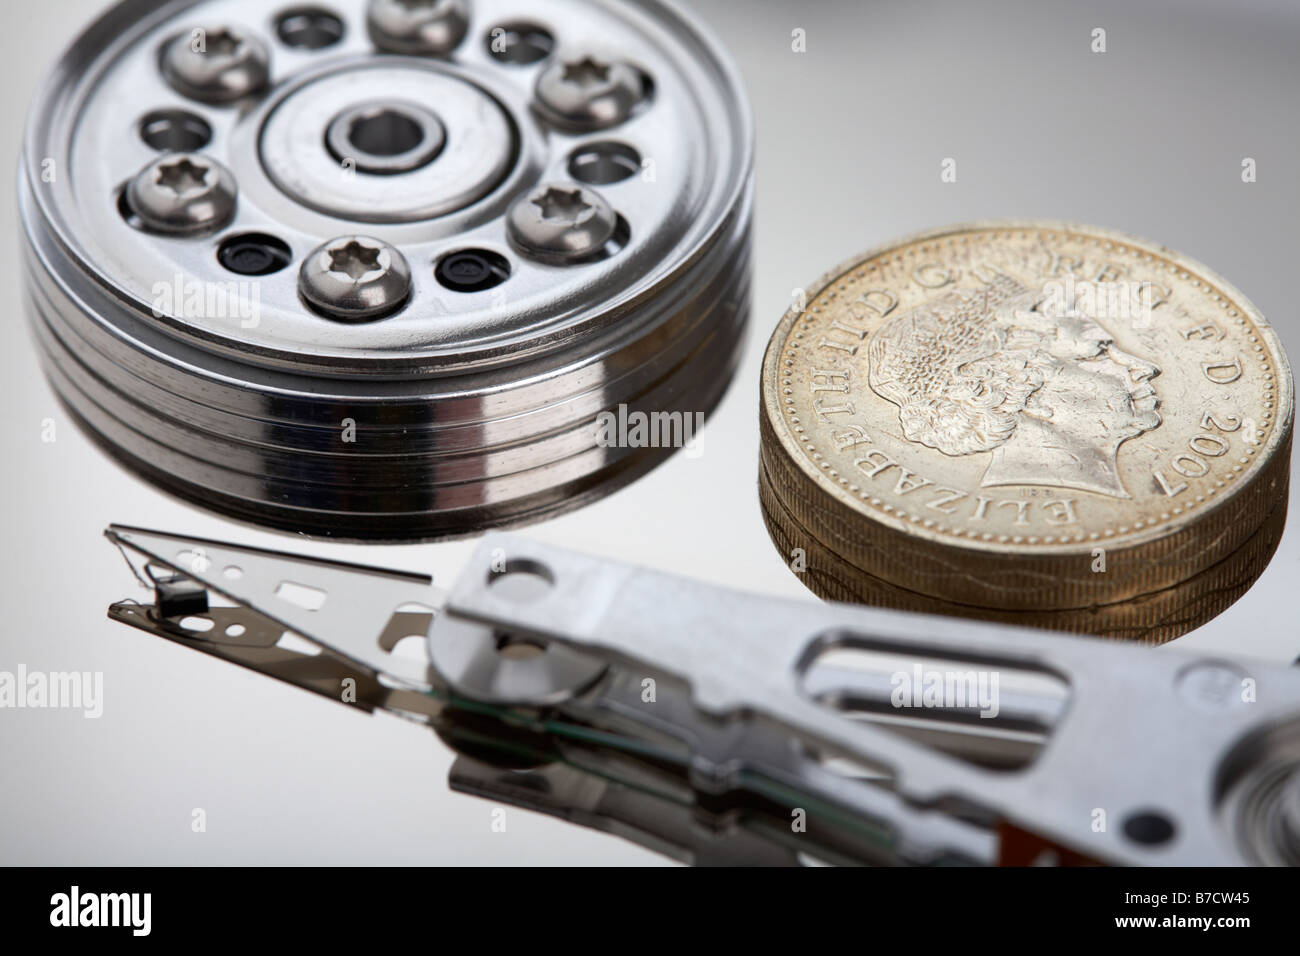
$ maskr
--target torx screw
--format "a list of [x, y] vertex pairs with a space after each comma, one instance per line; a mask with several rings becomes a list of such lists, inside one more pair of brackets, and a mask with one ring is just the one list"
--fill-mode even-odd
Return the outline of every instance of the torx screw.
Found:
[[409, 298], [412, 282], [410, 267], [400, 251], [383, 241], [359, 234], [332, 239], [313, 250], [302, 264], [299, 277], [299, 290], [304, 299], [321, 314], [340, 321], [361, 322], [381, 318], [401, 308]]
[[216, 104], [227, 103], [258, 92], [266, 86], [269, 78], [269, 53], [265, 42], [245, 30], [228, 25], [209, 28], [197, 28], [174, 37], [166, 46], [162, 58], [162, 72], [170, 84], [180, 93], [195, 100]]
[[638, 69], [625, 62], [604, 60], [589, 54], [575, 58], [562, 59], [546, 67], [539, 75], [536, 83], [535, 98], [540, 114], [554, 124], [573, 131], [593, 131], [617, 125], [625, 121], [646, 96], [646, 81]]
[[598, 256], [614, 234], [617, 224], [617, 216], [607, 201], [593, 191], [576, 185], [549, 184], [538, 187], [517, 201], [509, 212], [507, 222], [509, 235], [514, 244], [529, 257], [555, 264], [579, 262]]
[[446, 56], [460, 44], [466, 33], [469, 21], [469, 10], [467, 0], [369, 0], [367, 11], [368, 30], [373, 43], [383, 51], [412, 55]]
[[211, 158], [195, 153], [169, 153], [149, 163], [128, 184], [126, 197], [128, 205], [146, 229], [167, 234], [184, 235], [219, 229], [230, 221], [236, 209], [237, 185], [232, 173], [224, 166]]

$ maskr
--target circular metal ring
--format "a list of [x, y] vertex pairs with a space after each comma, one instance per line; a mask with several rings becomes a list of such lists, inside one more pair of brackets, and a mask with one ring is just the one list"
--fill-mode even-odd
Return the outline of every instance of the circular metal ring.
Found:
[[339, 114], [327, 129], [326, 140], [331, 153], [340, 163], [352, 158], [360, 171], [381, 175], [411, 171], [426, 165], [438, 156], [446, 141], [445, 129], [438, 117], [418, 104], [392, 101], [386, 98], [352, 107]]
[[[222, 512], [274, 528], [359, 539], [429, 539], [537, 519], [579, 506], [641, 475], [681, 446], [721, 397], [736, 366], [748, 308], [752, 190], [751, 127], [737, 77], [712, 41], [674, 8], [653, 0], [556, 0], [538, 27], [548, 39], [527, 56], [512, 56], [503, 26], [518, 22], [518, 10], [503, 0], [477, 0], [470, 27], [481, 32], [444, 55], [393, 53], [370, 34], [364, 0], [331, 3], [330, 43], [286, 41], [258, 0], [196, 2], [174, 17], [141, 0], [126, 0], [89, 27], [44, 83], [31, 114], [19, 188], [30, 315], [48, 378], [77, 421], [117, 460], [168, 490]], [[554, 64], [589, 57], [633, 66], [654, 92], [598, 134], [552, 120], [536, 100], [539, 74]], [[159, 50], [199, 28], [270, 48], [268, 82], [233, 101], [186, 96], [160, 70]], [[182, 149], [230, 177], [239, 201], [181, 232], [132, 205], [130, 184], [149, 166]], [[608, 440], [604, 424], [655, 415], [677, 430], [665, 441]], [[511, 213], [539, 191], [555, 188], [555, 200], [529, 231], [511, 225]], [[183, 195], [220, 179], [177, 169]], [[61, 172], [51, 181], [41, 173], [49, 157]]]
[[1225, 759], [1219, 770], [1216, 799], [1222, 824], [1248, 861], [1255, 865], [1300, 866], [1300, 723], [1289, 721], [1238, 743]]
[[[479, 87], [441, 71], [437, 64], [391, 65], [380, 60], [370, 65], [347, 64], [290, 90], [272, 107], [262, 128], [258, 149], [264, 169], [279, 188], [302, 205], [334, 217], [369, 223], [420, 222], [460, 210], [482, 198], [498, 185], [514, 161], [516, 136], [512, 122], [492, 97]], [[455, 141], [455, 149], [443, 149], [448, 139]], [[437, 114], [420, 104], [437, 104]], [[357, 135], [375, 127], [367, 138]], [[321, 148], [322, 130], [327, 149]]]

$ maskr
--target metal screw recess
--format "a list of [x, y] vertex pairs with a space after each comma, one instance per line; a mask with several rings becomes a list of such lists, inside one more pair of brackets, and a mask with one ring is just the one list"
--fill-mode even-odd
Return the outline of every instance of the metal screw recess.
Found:
[[[337, 159], [353, 159], [357, 169], [363, 172], [382, 175], [409, 171], [423, 167], [438, 156], [446, 142], [445, 127], [434, 113], [414, 103], [397, 103], [387, 100], [376, 100], [359, 104], [344, 111], [331, 122], [326, 131], [326, 145]], [[371, 130], [377, 143], [368, 146], [364, 138], [359, 143], [357, 133], [366, 130]], [[408, 131], [409, 142], [394, 143], [404, 127]]]
[[409, 265], [399, 250], [380, 240], [356, 234], [333, 239], [316, 248], [304, 261], [299, 274], [299, 290], [304, 299], [323, 315], [340, 321], [359, 322], [380, 318], [399, 309], [409, 298], [412, 280]]
[[557, 264], [578, 262], [597, 256], [614, 234], [618, 218], [609, 204], [595, 192], [575, 185], [544, 185], [535, 189], [515, 203], [509, 212], [507, 222], [510, 238], [525, 254], [542, 261]]
[[150, 162], [128, 184], [126, 197], [127, 203], [146, 229], [163, 233], [182, 235], [215, 230], [225, 225], [234, 215], [238, 185], [229, 170], [214, 160], [196, 153], [171, 153]]
[[444, 56], [455, 49], [464, 38], [470, 20], [467, 0], [368, 0], [367, 21], [370, 37], [377, 47], [388, 52], [416, 55]]
[[267, 84], [269, 76], [269, 52], [264, 41], [241, 29], [225, 25], [208, 29], [198, 28], [175, 37], [165, 47], [162, 59], [162, 72], [170, 84], [183, 95], [207, 103], [227, 103], [258, 92]]
[[560, 60], [545, 68], [538, 77], [535, 90], [536, 102], [543, 116], [556, 125], [575, 131], [593, 131], [617, 125], [626, 120], [646, 96], [644, 77], [638, 69], [624, 62], [608, 61], [588, 55], [573, 59]]

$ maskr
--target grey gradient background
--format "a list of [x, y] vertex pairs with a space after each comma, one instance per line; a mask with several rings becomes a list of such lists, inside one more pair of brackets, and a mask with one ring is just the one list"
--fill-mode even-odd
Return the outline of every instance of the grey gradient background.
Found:
[[[694, 6], [739, 61], [758, 118], [757, 266], [750, 350], [727, 400], [702, 435], [703, 456], [677, 459], [599, 504], [528, 530], [541, 539], [755, 591], [812, 600], [772, 549], [761, 524], [755, 492], [758, 369], [763, 346], [794, 290], [860, 250], [921, 228], [986, 217], [1044, 217], [1092, 222], [1156, 239], [1205, 262], [1247, 293], [1300, 356], [1296, 301], [1300, 134], [1293, 101], [1300, 86], [1300, 7], [1289, 0], [1108, 0], [1104, 2], [755, 2], [700, 0]], [[490, 832], [490, 803], [449, 793], [444, 782], [452, 756], [429, 732], [385, 716], [369, 717], [105, 620], [110, 601], [140, 593], [100, 530], [115, 521], [424, 571], [449, 581], [473, 542], [385, 548], [312, 544], [231, 524], [162, 496], [102, 458], [65, 417], [39, 375], [19, 304], [15, 202], [9, 186], [0, 191], [0, 264], [9, 330], [0, 357], [0, 501], [0, 669], [104, 671], [106, 709], [97, 721], [71, 711], [0, 710], [0, 863], [100, 864], [265, 863], [656, 863], [660, 858], [617, 839], [511, 809], [506, 833]], [[102, 4], [93, 0], [60, 0], [10, 7], [10, 24], [0, 35], [0, 155], [16, 157], [30, 93], [57, 52]], [[1272, 565], [1245, 600], [1177, 645], [1290, 661], [1300, 652], [1294, 599], [1300, 532], [1293, 522]], [[958, 183], [939, 183], [940, 160], [958, 160]], [[1109, 53], [1090, 53], [1090, 31], [1107, 29]], [[1239, 181], [1244, 156], [1258, 161], [1258, 183]], [[790, 52], [793, 28], [807, 30], [807, 53]], [[207, 811], [207, 833], [190, 832], [194, 807]], [[45, 417], [58, 421], [56, 443], [39, 440]]]

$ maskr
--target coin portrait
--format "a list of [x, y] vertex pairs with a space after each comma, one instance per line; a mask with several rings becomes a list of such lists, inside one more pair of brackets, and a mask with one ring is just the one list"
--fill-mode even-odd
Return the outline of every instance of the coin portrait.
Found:
[[1244, 296], [1209, 269], [1164, 247], [1111, 230], [1056, 222], [1025, 221], [951, 226], [891, 243], [831, 271], [781, 320], [763, 364], [762, 471], [769, 519], [779, 512], [800, 524], [783, 535], [793, 540], [804, 534], [886, 584], [974, 607], [1057, 609], [1113, 604], [1179, 584], [1227, 559], [1285, 505], [1292, 412], [1291, 372], [1273, 329]]
[[899, 422], [906, 438], [953, 456], [992, 452], [980, 486], [1045, 485], [1077, 489], [1128, 498], [1115, 464], [1121, 442], [1160, 426], [1159, 401], [1151, 382], [1160, 367], [1122, 351], [1094, 316], [1063, 303], [1055, 307], [1046, 288], [1031, 292], [1000, 273], [980, 287], [946, 293], [886, 323], [871, 336], [866, 369], [872, 391], [899, 406]]

